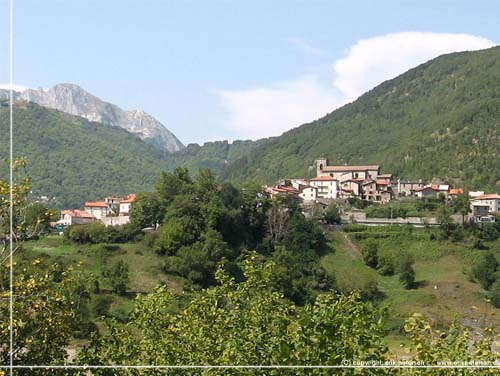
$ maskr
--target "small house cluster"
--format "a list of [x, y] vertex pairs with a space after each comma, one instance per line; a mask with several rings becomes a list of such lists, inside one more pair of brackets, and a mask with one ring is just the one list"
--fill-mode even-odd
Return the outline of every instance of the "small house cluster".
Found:
[[422, 190], [426, 188], [426, 184], [421, 181], [410, 181], [394, 180], [392, 174], [382, 174], [379, 165], [346, 166], [330, 166], [326, 158], [316, 159], [316, 177], [311, 179], [290, 179], [282, 180], [272, 187], [266, 187], [266, 192], [272, 196], [281, 193], [295, 194], [304, 202], [316, 201], [320, 199], [345, 199], [355, 197], [365, 200], [384, 203], [396, 197], [416, 195]]
[[130, 194], [125, 197], [117, 197], [119, 196], [107, 197], [100, 201], [93, 201], [85, 202], [84, 206], [84, 210], [62, 210], [60, 220], [56, 223], [65, 226], [76, 224], [85, 224], [98, 221], [107, 226], [121, 225], [129, 223], [130, 219], [129, 215], [130, 211], [130, 207], [136, 198], [136, 194]]
[[[273, 196], [280, 194], [286, 194], [292, 196], [305, 205], [316, 203], [324, 205], [331, 200], [355, 198], [373, 202], [386, 203], [394, 199], [405, 197], [428, 198], [436, 198], [443, 196], [447, 199], [452, 199], [464, 193], [464, 189], [452, 187], [448, 184], [426, 184], [420, 179], [416, 181], [407, 181], [394, 178], [392, 174], [382, 173], [379, 165], [343, 166], [329, 165], [326, 158], [316, 159], [316, 177], [309, 179], [287, 179], [281, 180], [275, 185], [264, 189], [268, 195]], [[475, 221], [482, 222], [492, 220], [493, 214], [499, 212], [500, 195], [494, 194], [484, 194], [484, 192], [470, 192], [472, 217]]]

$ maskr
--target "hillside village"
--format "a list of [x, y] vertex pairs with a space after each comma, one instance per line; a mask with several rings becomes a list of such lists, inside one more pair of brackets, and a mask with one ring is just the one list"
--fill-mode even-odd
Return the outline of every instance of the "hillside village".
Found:
[[[454, 188], [448, 184], [427, 184], [420, 179], [416, 181], [406, 181], [394, 178], [392, 174], [382, 174], [380, 165], [372, 165], [352, 166], [329, 165], [327, 158], [320, 158], [315, 161], [316, 167], [316, 177], [309, 179], [297, 178], [280, 180], [273, 186], [266, 186], [264, 191], [272, 197], [283, 194], [293, 197], [305, 205], [318, 204], [325, 208], [330, 202], [355, 198], [375, 203], [387, 203], [393, 200], [400, 200], [406, 197], [413, 197], [418, 199], [443, 197], [447, 200], [452, 200], [465, 192], [462, 188]], [[494, 214], [500, 213], [500, 194], [486, 194], [482, 191], [467, 192], [471, 204], [469, 220], [479, 222], [487, 222], [495, 220]]]
[[67, 210], [62, 210], [60, 214], [60, 219], [56, 224], [64, 226], [68, 226], [76, 224], [87, 224], [96, 221], [100, 222], [107, 226], [123, 225], [130, 222], [130, 208], [136, 197], [136, 194], [130, 194], [124, 197], [114, 196], [105, 198], [101, 201], [93, 201], [85, 202], [84, 206], [84, 210], [75, 209]]
[[[414, 181], [395, 179], [393, 174], [387, 173], [382, 174], [380, 165], [363, 165], [359, 166], [347, 165], [329, 165], [327, 158], [320, 158], [315, 161], [316, 167], [316, 177], [309, 179], [300, 178], [282, 179], [273, 186], [264, 186], [262, 191], [271, 197], [279, 195], [286, 195], [300, 203], [306, 208], [317, 203], [324, 211], [331, 202], [343, 202], [355, 198], [369, 202], [383, 204], [412, 197], [416, 199], [435, 198], [441, 197], [449, 201], [465, 193], [462, 188], [454, 188], [448, 184], [428, 184], [421, 179]], [[107, 226], [125, 225], [131, 221], [129, 215], [131, 205], [136, 198], [136, 194], [130, 194], [124, 197], [114, 196], [106, 197], [101, 201], [93, 201], [85, 202], [83, 210], [78, 209], [62, 210], [60, 220], [56, 223], [63, 226], [69, 226], [75, 224], [85, 224], [98, 221]], [[500, 213], [500, 194], [486, 194], [482, 191], [467, 192], [471, 206], [468, 220], [478, 222], [489, 222], [495, 220], [495, 214]]]

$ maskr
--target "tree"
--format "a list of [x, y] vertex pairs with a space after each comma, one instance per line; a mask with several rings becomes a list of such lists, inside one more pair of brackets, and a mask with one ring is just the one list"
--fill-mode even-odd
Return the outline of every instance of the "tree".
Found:
[[[44, 212], [42, 217], [35, 219], [29, 209], [28, 197], [31, 189], [31, 179], [26, 173], [26, 158], [19, 158], [12, 162], [13, 169], [12, 200], [12, 218], [13, 240], [14, 246], [12, 250], [13, 254], [19, 248], [23, 241], [36, 237], [43, 229], [42, 223], [53, 215], [50, 211]], [[0, 236], [2, 241], [2, 245], [0, 249], [0, 266], [9, 258], [10, 244], [9, 240], [10, 236], [10, 193], [11, 189], [8, 179], [0, 179]]]
[[462, 215], [462, 227], [465, 223], [465, 217], [471, 212], [470, 199], [468, 193], [463, 193], [454, 198], [452, 202], [452, 207], [454, 211], [454, 212], [459, 213]]
[[179, 217], [181, 218], [168, 220], [159, 230], [159, 236], [155, 243], [155, 251], [161, 255], [175, 255], [180, 248], [184, 246], [188, 246], [194, 243], [199, 238], [201, 231], [197, 224], [190, 221], [189, 217]]
[[159, 194], [155, 192], [151, 193], [139, 193], [134, 201], [131, 205], [130, 212], [130, 222], [136, 227], [140, 229], [148, 227], [156, 228], [162, 223], [165, 213], [165, 208], [161, 202]]
[[[272, 364], [287, 365], [340, 365], [343, 359], [372, 360], [382, 360], [388, 348], [382, 343], [383, 323], [380, 311], [370, 304], [362, 302], [358, 294], [340, 295], [333, 293], [321, 294], [311, 303], [300, 309], [272, 288], [275, 269], [273, 262], [261, 262], [254, 253], [242, 263], [246, 279], [239, 284], [219, 267], [216, 276], [220, 285], [203, 290], [196, 294], [187, 306], [173, 315], [166, 310], [174, 296], [166, 287], [161, 287], [147, 295], [138, 297], [130, 321], [123, 325], [113, 321], [106, 321], [107, 328], [102, 335], [95, 334], [78, 356], [78, 361], [83, 364], [152, 364], [187, 365], [211, 364], [224, 365]], [[235, 374], [235, 370], [207, 370], [203, 372], [208, 375]], [[289, 369], [286, 374], [301, 375], [305, 373], [303, 369]], [[244, 374], [260, 374], [262, 370], [244, 370]], [[170, 374], [172, 370], [156, 370], [157, 374]], [[110, 374], [103, 370], [94, 370], [96, 375]]]
[[290, 212], [289, 208], [284, 205], [284, 198], [278, 197], [270, 201], [270, 206], [267, 212], [267, 229], [268, 237], [270, 241], [272, 249], [277, 243], [283, 240], [287, 230], [288, 220], [290, 216]]
[[50, 221], [55, 220], [55, 212], [42, 203], [35, 202], [27, 205], [25, 217], [25, 221], [28, 232], [33, 233], [39, 233], [37, 234], [47, 233], [50, 227]]
[[121, 260], [109, 268], [104, 269], [102, 273], [104, 277], [108, 282], [111, 287], [112, 291], [120, 295], [124, 295], [127, 291], [129, 280], [129, 266], [123, 261]]
[[[486, 327], [478, 333], [473, 334], [467, 327], [460, 326], [457, 319], [450, 326], [444, 330], [437, 330], [423, 315], [415, 313], [406, 322], [404, 328], [412, 342], [406, 352], [414, 354], [412, 360], [420, 362], [427, 366], [441, 364], [444, 362], [464, 364], [471, 364], [474, 362], [484, 362], [484, 364], [492, 364], [498, 357], [498, 352], [494, 350], [497, 337], [494, 328]], [[411, 370], [411, 375], [427, 375], [431, 376], [452, 375], [460, 376], [468, 374], [467, 370], [461, 369], [422, 369]], [[491, 369], [486, 369], [482, 370], [477, 370], [479, 375], [487, 375], [492, 374]]]
[[[36, 259], [16, 265], [13, 290], [14, 295], [13, 322], [14, 343], [13, 354], [15, 364], [33, 365], [48, 364], [63, 364], [67, 357], [66, 347], [75, 331], [80, 330], [84, 319], [79, 315], [79, 311], [83, 306], [88, 297], [89, 280], [71, 268], [63, 268], [57, 264], [45, 264], [41, 259]], [[9, 268], [2, 264], [0, 271], [0, 364], [9, 364], [9, 293]]]
[[406, 289], [411, 289], [415, 287], [415, 272], [413, 266], [414, 260], [409, 254], [405, 253], [401, 253], [399, 257], [399, 263], [398, 267], [399, 277], [400, 283], [401, 281]]
[[366, 265], [371, 267], [373, 268], [377, 268], [378, 262], [378, 245], [375, 241], [371, 240], [368, 240], [363, 246], [361, 252], [362, 250], [363, 259]]
[[324, 220], [325, 220], [327, 224], [340, 224], [341, 222], [340, 209], [338, 205], [336, 203], [332, 202], [333, 203], [330, 203], [324, 215]]
[[451, 213], [450, 209], [445, 205], [444, 204], [440, 206], [439, 206], [437, 214], [438, 221], [440, 225], [441, 232], [444, 239], [448, 239], [452, 233], [453, 227], [454, 227], [454, 223], [452, 222]]
[[164, 207], [168, 206], [175, 196], [180, 195], [193, 193], [194, 188], [192, 180], [187, 169], [179, 167], [172, 172], [162, 172], [160, 180], [156, 186], [156, 191]]
[[478, 280], [481, 285], [484, 289], [488, 290], [493, 283], [496, 279], [496, 272], [498, 268], [499, 264], [496, 258], [492, 252], [486, 252], [480, 259], [472, 268], [472, 274], [475, 279]]

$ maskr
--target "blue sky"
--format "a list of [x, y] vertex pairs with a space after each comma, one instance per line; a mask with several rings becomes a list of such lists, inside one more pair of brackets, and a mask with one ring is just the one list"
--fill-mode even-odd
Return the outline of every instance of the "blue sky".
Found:
[[[94, 94], [125, 109], [143, 108], [162, 122], [185, 143], [224, 139], [257, 138], [277, 135], [286, 130], [317, 118], [350, 101], [377, 84], [444, 52], [485, 48], [500, 42], [498, 23], [500, 1], [264, 1], [70, 0], [14, 0], [14, 72], [16, 84], [26, 87], [48, 87], [61, 82], [74, 82]], [[8, 0], [0, 0], [0, 52], [0, 83], [8, 83]]]

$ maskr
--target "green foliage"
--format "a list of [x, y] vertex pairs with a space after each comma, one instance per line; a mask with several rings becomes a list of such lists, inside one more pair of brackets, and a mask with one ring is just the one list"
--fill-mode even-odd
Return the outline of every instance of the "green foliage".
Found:
[[229, 248], [227, 244], [222, 240], [222, 236], [215, 230], [209, 230], [201, 236], [199, 241], [189, 246], [184, 246], [179, 249], [175, 256], [169, 257], [165, 260], [164, 270], [168, 272], [184, 276], [193, 283], [205, 287], [212, 286], [215, 282], [215, 273], [217, 265], [223, 260], [234, 260], [235, 256], [235, 252]]
[[[32, 365], [49, 364], [63, 364], [67, 357], [67, 353], [65, 349], [74, 333], [81, 330], [86, 324], [79, 311], [88, 297], [88, 280], [71, 268], [65, 268], [57, 264], [45, 264], [39, 258], [18, 264], [14, 269], [15, 273], [13, 290], [14, 294], [13, 320], [14, 349], [13, 356], [16, 364]], [[0, 265], [0, 364], [9, 364], [9, 298], [9, 268], [5, 265]]]
[[451, 205], [454, 212], [462, 215], [462, 223], [466, 222], [465, 221], [465, 217], [471, 212], [470, 200], [469, 195], [468, 193], [464, 193], [459, 195], [452, 200]]
[[[163, 167], [164, 156], [162, 152], [152, 147], [124, 129], [87, 121], [85, 119], [42, 107], [32, 103], [18, 102], [13, 110], [16, 127], [13, 141], [17, 151], [21, 149], [28, 162], [28, 172], [32, 179], [32, 191], [35, 196], [47, 196], [51, 199], [48, 205], [58, 208], [79, 208], [86, 201], [101, 199], [109, 195], [124, 195], [149, 188]], [[9, 109], [0, 107], [0, 134], [8, 134], [9, 118]], [[8, 157], [8, 138], [3, 136], [0, 140], [0, 159]], [[6, 168], [1, 168], [0, 172], [7, 172]]]
[[102, 276], [107, 282], [110, 286], [113, 292], [120, 295], [124, 295], [126, 293], [130, 279], [129, 278], [129, 266], [124, 261], [120, 260], [115, 264], [110, 267], [103, 270]]
[[496, 272], [498, 268], [499, 264], [496, 258], [491, 252], [486, 252], [480, 259], [472, 268], [472, 275], [481, 285], [484, 289], [488, 290], [497, 278]]
[[164, 211], [158, 194], [156, 193], [141, 192], [136, 195], [136, 198], [131, 205], [129, 214], [130, 216], [130, 221], [133, 226], [141, 229], [144, 228], [151, 227], [155, 228], [162, 222], [164, 215]]
[[493, 306], [497, 308], [500, 308], [500, 279], [498, 279], [490, 286], [489, 297]]
[[106, 316], [108, 313], [112, 302], [112, 298], [110, 296], [102, 295], [97, 295], [94, 299], [92, 305], [93, 313], [97, 316]]
[[93, 222], [93, 223], [82, 225], [72, 225], [67, 228], [64, 233], [65, 239], [69, 240], [75, 243], [81, 244], [94, 243], [92, 244], [103, 243], [122, 243], [130, 241], [137, 237], [139, 233], [138, 229], [132, 224], [127, 224], [119, 226], [109, 226], [107, 227], [103, 224], [99, 222]]
[[[476, 335], [466, 328], [459, 325], [457, 320], [445, 331], [435, 329], [431, 323], [420, 314], [414, 314], [406, 323], [404, 328], [413, 342], [408, 350], [414, 352], [414, 360], [419, 361], [426, 365], [436, 365], [440, 362], [451, 364], [455, 363], [462, 364], [474, 364], [474, 362], [488, 364], [492, 364], [498, 358], [498, 352], [494, 351], [496, 334], [492, 328], [488, 327], [481, 331], [481, 335]], [[458, 376], [472, 374], [488, 375], [495, 374], [496, 370], [493, 369], [473, 370], [470, 374], [468, 370], [461, 368], [449, 368], [445, 369], [433, 368], [411, 369], [411, 375], [424, 375], [435, 376], [456, 375]]]
[[289, 218], [287, 222], [286, 230], [284, 234], [283, 239], [279, 244], [283, 244], [288, 251], [296, 253], [321, 255], [327, 250], [326, 239], [322, 231], [313, 220], [307, 219], [301, 212], [294, 212]]
[[339, 206], [335, 203], [331, 202], [328, 206], [323, 218], [327, 224], [340, 224], [341, 222], [340, 210]]
[[378, 262], [378, 244], [374, 241], [367, 241], [363, 246], [361, 252], [362, 250], [363, 259], [366, 265], [371, 267], [373, 268], [377, 268]]
[[413, 267], [414, 261], [412, 257], [408, 253], [402, 252], [398, 258], [398, 268], [397, 268], [399, 275], [399, 279], [403, 284], [406, 289], [410, 289], [414, 288], [416, 284], [415, 279], [415, 272]]
[[481, 224], [481, 226], [478, 230], [479, 235], [478, 233], [479, 238], [488, 241], [496, 241], [499, 237], [500, 239], [500, 222], [497, 221], [493, 223], [487, 223]]
[[[170, 314], [165, 309], [172, 300], [172, 293], [162, 286], [148, 295], [138, 297], [131, 321], [124, 325], [108, 320], [106, 334], [93, 336], [91, 342], [78, 356], [78, 362], [88, 364], [147, 364], [192, 365], [207, 364], [230, 365], [263, 364], [296, 365], [340, 365], [343, 359], [382, 360], [387, 349], [381, 340], [383, 332], [380, 312], [369, 304], [361, 302], [357, 294], [350, 295], [322, 294], [313, 303], [299, 309], [272, 289], [275, 270], [272, 262], [258, 263], [255, 258], [244, 261], [245, 282], [237, 283], [220, 269], [216, 274], [220, 285], [202, 291], [194, 297], [187, 307], [176, 314]], [[235, 370], [204, 370], [205, 374], [240, 374]], [[244, 374], [258, 374], [261, 370], [244, 370]], [[289, 370], [291, 374], [303, 374], [303, 369]], [[94, 370], [96, 375], [108, 375], [105, 370]], [[157, 374], [165, 374], [158, 369]]]
[[389, 276], [394, 275], [395, 271], [395, 263], [394, 258], [392, 254], [386, 254], [380, 255], [378, 258], [377, 270], [381, 275], [385, 276]]

